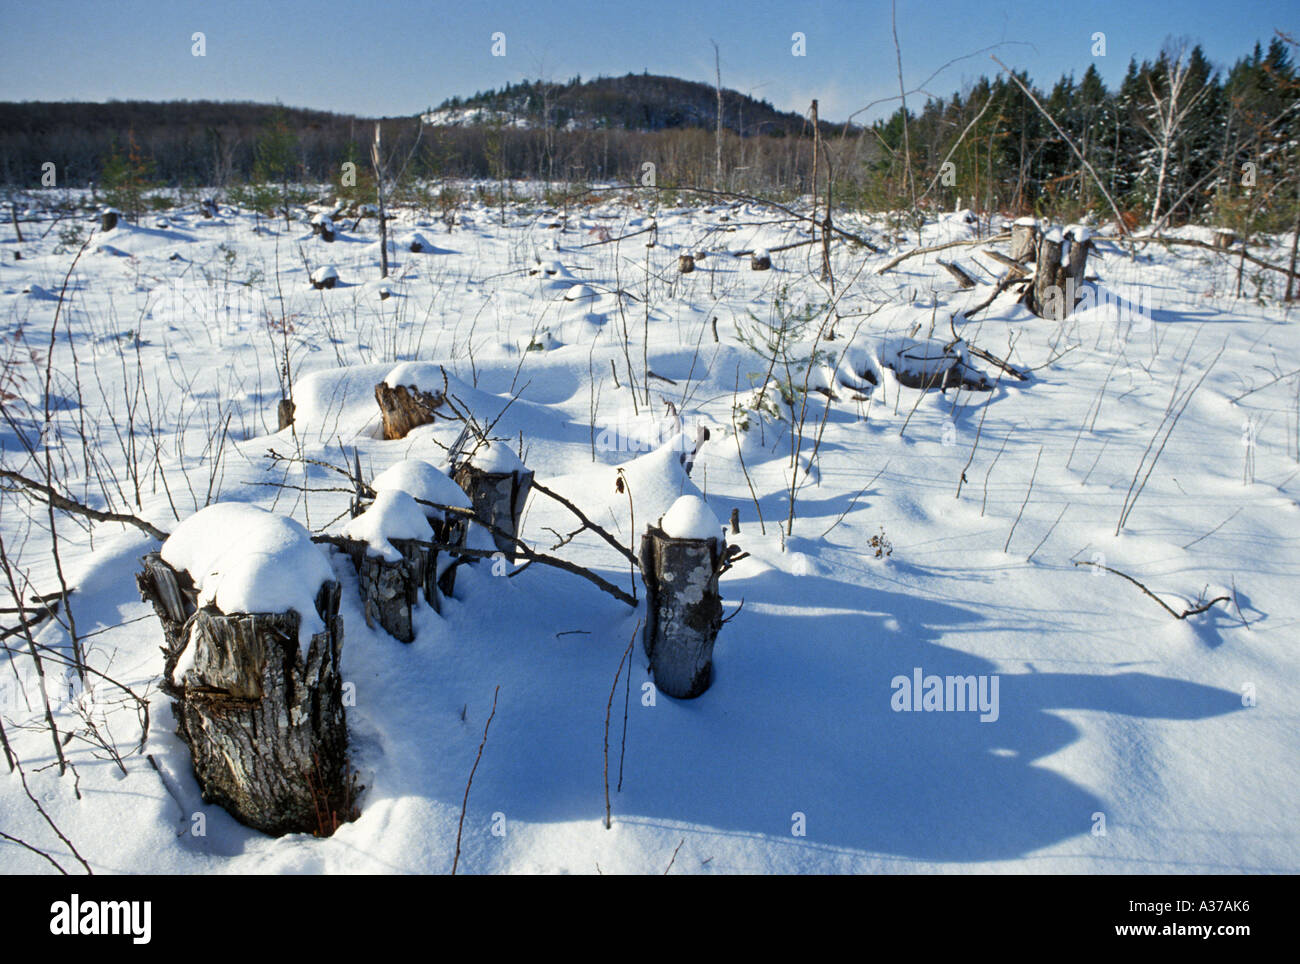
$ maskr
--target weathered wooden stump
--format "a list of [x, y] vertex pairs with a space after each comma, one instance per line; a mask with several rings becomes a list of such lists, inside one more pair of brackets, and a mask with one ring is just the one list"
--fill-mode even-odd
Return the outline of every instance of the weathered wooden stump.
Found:
[[754, 271], [761, 271], [770, 270], [772, 266], [771, 258], [769, 253], [765, 251], [755, 251], [751, 256], [750, 268]]
[[650, 525], [642, 539], [639, 556], [647, 597], [643, 645], [650, 662], [656, 687], [668, 695], [682, 700], [697, 697], [707, 690], [712, 680], [712, 652], [723, 619], [718, 580], [726, 552], [721, 535], [708, 538], [672, 538], [656, 525]]
[[445, 404], [445, 396], [440, 392], [425, 392], [414, 385], [389, 387], [385, 381], [375, 385], [375, 394], [382, 416], [384, 438], [390, 440], [403, 439], [412, 428], [435, 421], [436, 412]]
[[1069, 316], [1077, 303], [1085, 277], [1088, 256], [1092, 241], [1082, 229], [1078, 240], [1071, 231], [1066, 233], [1054, 229], [1040, 238], [1035, 275], [1027, 302], [1032, 311], [1040, 317], [1059, 321]]
[[107, 208], [101, 212], [100, 218], [102, 231], [107, 232], [115, 229], [119, 222], [120, 214], [115, 208]]
[[1219, 228], [1214, 232], [1213, 241], [1213, 247], [1220, 250], [1227, 250], [1236, 242], [1237, 238], [1235, 232], [1230, 229], [1224, 228]]
[[329, 243], [335, 242], [336, 234], [335, 227], [332, 220], [329, 216], [322, 214], [317, 214], [310, 221], [313, 236], [318, 237], [324, 242]]
[[346, 723], [339, 663], [344, 629], [338, 613], [339, 583], [330, 581], [320, 586], [315, 604], [326, 630], [312, 636], [305, 657], [299, 644], [299, 613], [224, 613], [210, 605], [199, 608], [193, 582], [186, 573], [173, 570], [156, 552], [145, 557], [137, 582], [143, 598], [152, 603], [164, 630], [164, 691], [171, 695], [180, 738], [188, 745], [204, 801], [224, 806], [238, 821], [274, 836], [297, 832], [327, 835], [355, 814], [355, 788], [348, 774]]
[[679, 272], [683, 274], [695, 271], [695, 257], [690, 254], [683, 254], [679, 256]]
[[217, 202], [212, 198], [205, 198], [200, 201], [199, 207], [200, 215], [206, 219], [215, 218], [219, 212], [219, 208]]
[[517, 549], [510, 537], [518, 537], [520, 520], [532, 483], [534, 475], [500, 442], [494, 442], [486, 455], [480, 451], [471, 458], [454, 465], [451, 476], [470, 498], [476, 518], [500, 530], [504, 535], [492, 534], [493, 543], [509, 562], [514, 563]]
[[1018, 263], [1025, 263], [1033, 259], [1037, 252], [1039, 233], [1037, 222], [1034, 218], [1022, 218], [1014, 222], [1011, 230], [1010, 257]]
[[399, 641], [410, 644], [415, 638], [413, 611], [419, 604], [419, 590], [423, 591], [425, 600], [436, 612], [440, 612], [437, 565], [438, 549], [427, 541], [392, 539], [391, 544], [402, 555], [399, 560], [391, 561], [369, 552], [368, 543], [347, 539], [336, 542], [348, 555], [357, 571], [364, 614], [369, 627], [378, 625]]
[[316, 290], [327, 290], [335, 288], [339, 278], [336, 270], [333, 266], [327, 265], [319, 268], [312, 272], [310, 279], [313, 286]]
[[278, 426], [277, 431], [281, 431], [293, 424], [295, 405], [291, 399], [285, 398], [281, 398], [277, 405], [277, 420]]

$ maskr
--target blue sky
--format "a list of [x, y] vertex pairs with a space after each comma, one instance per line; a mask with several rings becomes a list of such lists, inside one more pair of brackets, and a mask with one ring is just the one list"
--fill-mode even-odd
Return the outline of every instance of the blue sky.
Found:
[[[0, 100], [213, 99], [253, 100], [371, 115], [407, 115], [444, 99], [526, 78], [564, 79], [647, 71], [712, 82], [713, 38], [721, 48], [723, 84], [800, 113], [817, 96], [824, 117], [839, 121], [869, 102], [898, 93], [888, 1], [710, 3], [663, 0], [650, 4], [548, 0], [445, 3], [435, 0], [368, 3], [364, 0], [275, 0], [219, 2], [116, 0], [0, 0]], [[998, 0], [898, 0], [898, 28], [907, 87], [916, 86], [946, 62], [998, 43], [997, 56], [1047, 86], [1065, 70], [1079, 75], [1094, 61], [1112, 86], [1121, 78], [1131, 55], [1151, 58], [1170, 36], [1202, 43], [1212, 61], [1225, 66], [1280, 29], [1300, 35], [1300, 5], [1293, 0], [1151, 2], [1120, 0], [1039, 3]], [[986, 51], [952, 65], [927, 88], [943, 97], [982, 74], [998, 70]], [[1106, 34], [1106, 57], [1092, 57], [1092, 34]], [[506, 36], [506, 57], [491, 56], [492, 33]], [[807, 56], [793, 57], [791, 35], [804, 33]], [[193, 57], [191, 36], [204, 33], [207, 56]], [[893, 107], [884, 104], [865, 116], [879, 116]]]

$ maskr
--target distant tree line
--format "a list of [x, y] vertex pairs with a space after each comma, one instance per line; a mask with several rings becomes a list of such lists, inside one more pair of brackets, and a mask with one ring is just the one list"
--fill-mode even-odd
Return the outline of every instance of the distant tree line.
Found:
[[[1152, 60], [1132, 60], [1118, 89], [1108, 90], [1095, 66], [1040, 89], [1023, 73], [982, 77], [962, 91], [864, 126], [820, 124], [819, 187], [824, 192], [829, 171], [836, 203], [876, 210], [970, 209], [1073, 218], [1092, 212], [1112, 218], [1109, 197], [1135, 222], [1209, 220], [1247, 230], [1289, 228], [1300, 205], [1300, 84], [1292, 39], [1281, 34], [1219, 72], [1197, 47], [1169, 47]], [[696, 186], [789, 198], [811, 191], [813, 130], [806, 119], [733, 92], [723, 92], [723, 171], [719, 178], [715, 160], [716, 91], [710, 85], [645, 74], [557, 84], [531, 80], [440, 105], [462, 117], [483, 112], [466, 124], [424, 124], [420, 118], [382, 119], [383, 143], [392, 156], [407, 158], [398, 192], [428, 197], [428, 183], [456, 179], [647, 183], [669, 188]], [[340, 114], [247, 103], [180, 102], [0, 103], [0, 180], [12, 189], [39, 187], [44, 162], [55, 162], [59, 186], [96, 185], [142, 193], [150, 186], [209, 187], [248, 194], [260, 185], [259, 207], [289, 201], [289, 184], [331, 184], [344, 196], [365, 195], [375, 121]], [[1072, 142], [1080, 159], [1031, 99], [1032, 95]]]

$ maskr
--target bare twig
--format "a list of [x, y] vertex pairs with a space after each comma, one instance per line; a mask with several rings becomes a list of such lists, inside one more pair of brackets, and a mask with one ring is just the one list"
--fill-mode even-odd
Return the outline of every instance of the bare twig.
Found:
[[451, 874], [456, 875], [461, 849], [461, 842], [468, 801], [473, 779], [482, 756], [482, 753], [486, 743], [489, 729], [495, 715], [500, 686], [495, 687], [491, 712], [485, 724], [483, 735], [474, 764], [469, 775], [466, 786], [460, 815], [454, 860]]
[[1214, 598], [1198, 606], [1185, 609], [1181, 614], [1177, 612], [1152, 592], [1143, 584], [1128, 574], [1101, 564], [1085, 560], [1078, 560], [1073, 563], [1077, 566], [1084, 565], [1091, 566], [1122, 577], [1139, 588], [1148, 596], [1154, 600], [1174, 618], [1180, 620], [1184, 620], [1191, 616], [1206, 612], [1216, 604], [1220, 602], [1230, 602], [1231, 598], [1225, 595]]

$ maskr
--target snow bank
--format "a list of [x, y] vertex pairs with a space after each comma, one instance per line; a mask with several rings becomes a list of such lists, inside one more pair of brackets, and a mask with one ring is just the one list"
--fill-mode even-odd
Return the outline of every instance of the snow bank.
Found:
[[[408, 459], [396, 463], [374, 479], [370, 486], [378, 493], [397, 491], [404, 492], [417, 499], [455, 507], [472, 508], [472, 504], [468, 496], [450, 477], [428, 462], [416, 459]], [[426, 516], [441, 516], [440, 511], [429, 506], [420, 506]]]
[[299, 522], [244, 503], [218, 503], [206, 507], [183, 521], [162, 546], [161, 557], [172, 567], [189, 573], [199, 592], [199, 606], [213, 604], [224, 613], [281, 613], [293, 610], [300, 616], [299, 643], [305, 660], [312, 636], [326, 629], [314, 605], [321, 585], [335, 578], [329, 560]]
[[392, 544], [392, 539], [418, 539], [429, 541], [432, 536], [432, 531], [423, 510], [407, 492], [397, 489], [388, 489], [379, 493], [370, 507], [359, 516], [349, 521], [343, 531], [346, 537], [367, 543], [369, 554], [379, 556], [390, 562], [396, 562], [403, 556]]
[[680, 497], [675, 501], [661, 520], [660, 527], [669, 538], [702, 540], [712, 538], [721, 538], [722, 525], [704, 500], [698, 496], [688, 494]]

